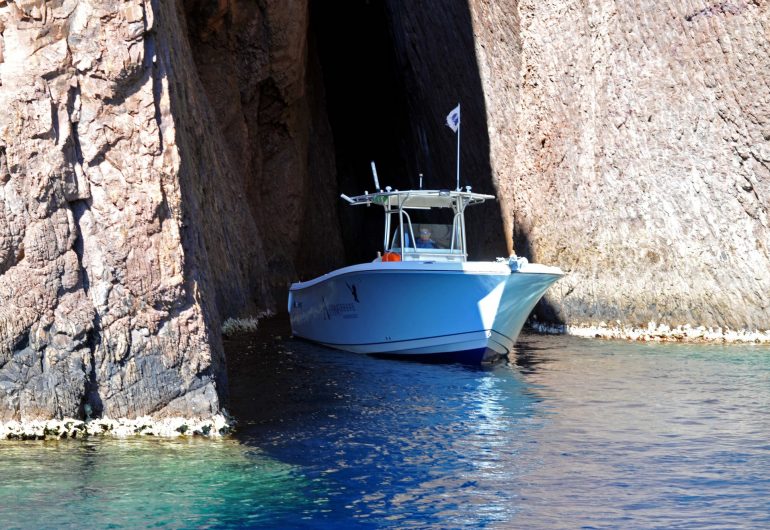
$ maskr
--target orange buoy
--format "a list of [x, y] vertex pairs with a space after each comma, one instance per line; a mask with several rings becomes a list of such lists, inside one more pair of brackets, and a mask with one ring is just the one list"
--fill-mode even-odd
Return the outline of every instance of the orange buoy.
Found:
[[383, 256], [382, 257], [382, 261], [385, 262], [394, 262], [401, 261], [401, 257], [400, 254], [392, 252], [385, 252]]

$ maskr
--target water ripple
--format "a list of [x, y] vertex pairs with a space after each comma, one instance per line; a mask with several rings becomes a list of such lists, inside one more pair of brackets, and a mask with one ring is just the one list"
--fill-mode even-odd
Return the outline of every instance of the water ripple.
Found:
[[242, 421], [237, 439], [218, 441], [113, 440], [4, 443], [0, 463], [0, 518], [5, 528], [90, 527], [335, 528], [355, 526], [382, 528], [755, 528], [770, 527], [770, 349], [747, 346], [693, 346], [633, 344], [559, 337], [525, 336], [512, 360], [486, 369], [380, 360], [319, 348], [300, 342], [273, 338], [228, 344], [234, 412]]

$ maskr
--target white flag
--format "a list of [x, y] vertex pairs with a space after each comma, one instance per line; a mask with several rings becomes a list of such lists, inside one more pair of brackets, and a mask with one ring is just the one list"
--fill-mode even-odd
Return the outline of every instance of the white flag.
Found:
[[446, 119], [447, 125], [454, 131], [452, 132], [457, 132], [460, 124], [460, 105], [459, 105], [451, 111], [448, 115]]

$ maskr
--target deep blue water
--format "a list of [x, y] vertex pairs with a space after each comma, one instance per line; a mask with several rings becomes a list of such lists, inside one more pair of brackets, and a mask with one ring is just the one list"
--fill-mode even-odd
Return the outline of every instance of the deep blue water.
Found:
[[271, 336], [280, 331], [267, 329], [263, 338], [229, 342], [233, 412], [241, 419], [237, 437], [224, 440], [103, 440], [0, 443], [0, 526], [7, 528], [126, 527], [179, 528], [222, 527], [305, 528], [382, 527], [393, 528], [770, 528], [770, 348], [757, 346], [661, 345], [525, 335], [514, 358], [489, 368], [419, 364], [358, 356]]

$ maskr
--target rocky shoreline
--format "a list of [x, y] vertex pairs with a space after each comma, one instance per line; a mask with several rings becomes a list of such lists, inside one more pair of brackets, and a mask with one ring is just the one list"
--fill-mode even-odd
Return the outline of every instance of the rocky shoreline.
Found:
[[646, 328], [629, 327], [621, 324], [613, 325], [601, 322], [597, 325], [559, 325], [534, 321], [528, 323], [530, 328], [539, 333], [548, 334], [563, 334], [588, 338], [616, 339], [651, 342], [676, 342], [746, 344], [770, 344], [770, 330], [760, 331], [735, 330], [700, 326], [681, 325], [674, 328], [667, 325], [650, 322]]
[[149, 436], [169, 438], [184, 436], [202, 436], [211, 438], [223, 436], [232, 432], [234, 421], [222, 414], [206, 419], [174, 418], [156, 419], [148, 417], [142, 417], [134, 419], [115, 419], [103, 418], [86, 421], [69, 418], [62, 419], [0, 422], [0, 440], [49, 440], [103, 436], [122, 438], [133, 436]]

